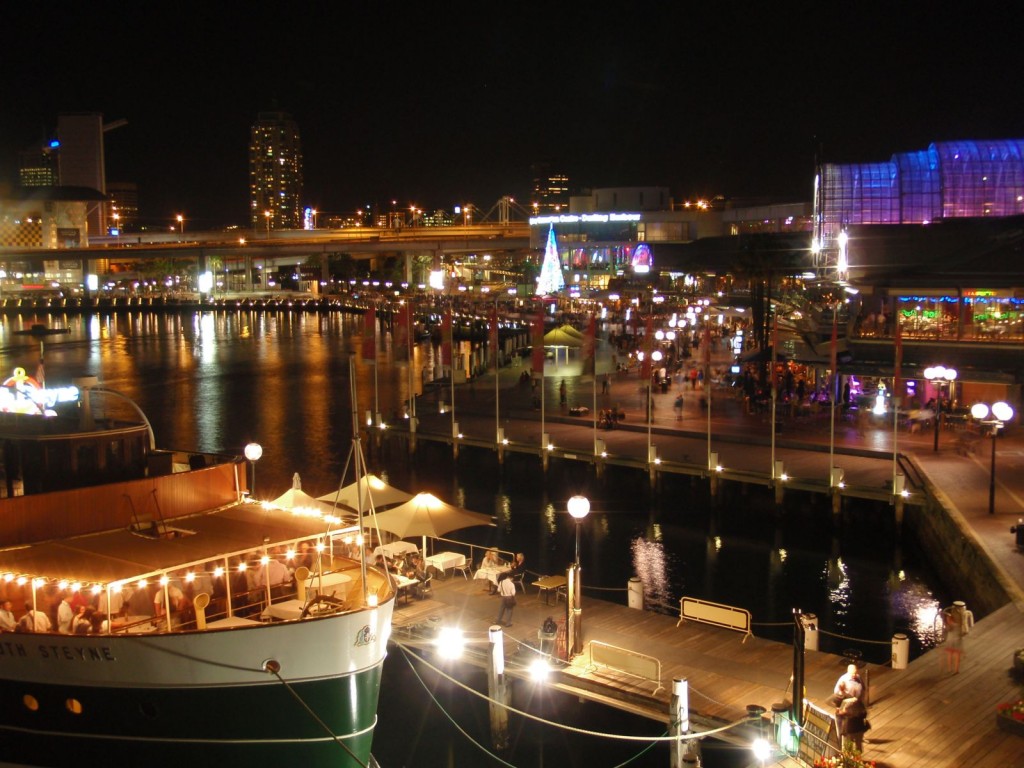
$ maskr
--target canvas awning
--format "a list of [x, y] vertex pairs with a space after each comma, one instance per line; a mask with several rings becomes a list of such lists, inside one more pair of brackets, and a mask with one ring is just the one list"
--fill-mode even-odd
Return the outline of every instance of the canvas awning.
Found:
[[336, 491], [317, 497], [319, 501], [332, 505], [337, 504], [348, 508], [354, 511], [359, 511], [361, 498], [363, 512], [369, 511], [371, 507], [375, 510], [407, 501], [414, 497], [411, 494], [391, 486], [375, 475], [369, 473], [359, 481], [350, 484]]
[[399, 538], [418, 537], [441, 537], [451, 531], [469, 527], [494, 524], [491, 516], [474, 512], [446, 503], [429, 493], [420, 493], [400, 506], [380, 512], [375, 515], [376, 524], [380, 529], [391, 533]]

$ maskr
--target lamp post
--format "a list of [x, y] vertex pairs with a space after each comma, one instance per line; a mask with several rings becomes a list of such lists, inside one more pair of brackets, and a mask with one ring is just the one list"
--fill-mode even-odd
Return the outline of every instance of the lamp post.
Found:
[[567, 510], [574, 519], [576, 524], [576, 538], [575, 561], [568, 574], [567, 602], [567, 640], [566, 647], [569, 659], [582, 652], [582, 616], [581, 593], [580, 564], [580, 532], [581, 524], [590, 511], [590, 503], [588, 499], [580, 494], [570, 498], [567, 503]]
[[183, 215], [179, 214], [176, 217], [179, 227], [179, 235], [183, 237], [183, 227], [184, 219]]
[[936, 387], [936, 403], [934, 411], [934, 443], [933, 448], [934, 452], [938, 452], [939, 430], [939, 422], [942, 410], [942, 399], [943, 389], [945, 385], [951, 386], [958, 376], [955, 369], [940, 365], [926, 368], [923, 376]]
[[996, 439], [1000, 430], [1006, 422], [1012, 419], [1014, 414], [1013, 408], [1003, 401], [994, 403], [991, 407], [985, 403], [976, 403], [971, 408], [971, 415], [982, 424], [991, 427], [990, 435], [992, 440], [990, 472], [989, 499], [989, 515], [995, 515], [995, 477]]
[[251, 466], [252, 484], [250, 495], [255, 497], [255, 478], [256, 462], [261, 458], [263, 451], [262, 447], [259, 443], [251, 442], [245, 446], [244, 451], [245, 458], [249, 461]]
[[272, 210], [265, 210], [264, 214], [266, 221], [266, 227], [267, 239], [270, 239], [270, 231], [272, 214]]

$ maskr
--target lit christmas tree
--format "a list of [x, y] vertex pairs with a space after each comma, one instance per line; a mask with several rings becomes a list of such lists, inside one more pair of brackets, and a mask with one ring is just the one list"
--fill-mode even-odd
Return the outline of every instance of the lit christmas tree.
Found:
[[553, 225], [551, 225], [547, 242], [543, 263], [536, 290], [536, 295], [543, 296], [555, 293], [563, 289], [565, 284], [561, 268]]

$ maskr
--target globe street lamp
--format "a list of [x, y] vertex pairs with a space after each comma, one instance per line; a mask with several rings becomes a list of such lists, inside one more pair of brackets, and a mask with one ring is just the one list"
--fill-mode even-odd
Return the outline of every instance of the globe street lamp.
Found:
[[938, 452], [939, 430], [939, 421], [941, 416], [943, 388], [947, 385], [951, 386], [958, 376], [955, 369], [940, 365], [926, 368], [923, 376], [936, 387], [936, 404], [934, 410], [934, 440], [933, 451]]
[[990, 434], [992, 439], [989, 496], [989, 515], [995, 514], [995, 475], [996, 439], [999, 432], [1006, 422], [1012, 419], [1014, 414], [1013, 408], [1006, 403], [999, 401], [990, 406], [984, 403], [976, 403], [971, 408], [971, 415], [982, 424], [991, 428]]
[[580, 564], [580, 528], [583, 521], [590, 511], [590, 503], [588, 499], [580, 494], [570, 498], [567, 503], [567, 510], [574, 519], [576, 524], [576, 538], [575, 561], [568, 574], [567, 601], [567, 650], [570, 658], [582, 652], [582, 616], [581, 593]]
[[183, 225], [184, 219], [183, 215], [179, 214], [176, 217], [179, 227], [179, 235], [183, 237]]
[[251, 467], [252, 483], [250, 495], [255, 497], [255, 466], [257, 461], [261, 458], [263, 451], [262, 446], [257, 443], [253, 442], [246, 445], [244, 449], [245, 458], [250, 462]]

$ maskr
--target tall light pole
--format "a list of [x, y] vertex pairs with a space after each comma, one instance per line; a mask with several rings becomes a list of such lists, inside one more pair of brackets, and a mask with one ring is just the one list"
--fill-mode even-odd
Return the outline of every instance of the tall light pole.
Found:
[[183, 227], [184, 219], [183, 215], [179, 214], [176, 217], [179, 227], [179, 235], [183, 237]]
[[265, 210], [264, 214], [266, 221], [266, 225], [267, 239], [270, 240], [270, 230], [272, 214], [272, 210]]
[[259, 443], [251, 442], [245, 446], [244, 451], [245, 458], [249, 461], [251, 466], [252, 484], [250, 491], [250, 496], [255, 497], [255, 478], [256, 462], [261, 458], [263, 450]]
[[567, 503], [567, 510], [574, 519], [576, 524], [576, 535], [575, 562], [569, 570], [567, 590], [567, 640], [566, 647], [569, 659], [582, 652], [582, 617], [580, 563], [580, 529], [583, 521], [590, 512], [590, 503], [588, 499], [580, 494], [570, 498]]
[[1006, 422], [1012, 419], [1014, 414], [1013, 408], [1003, 401], [994, 403], [991, 407], [985, 403], [976, 403], [971, 408], [971, 415], [982, 424], [991, 427], [990, 435], [992, 440], [991, 453], [989, 499], [989, 515], [995, 515], [995, 477], [996, 439], [1000, 430]]
[[923, 376], [936, 387], [936, 403], [934, 411], [934, 443], [933, 448], [934, 452], [938, 452], [939, 430], [939, 423], [942, 411], [942, 397], [944, 385], [952, 385], [958, 375], [955, 369], [940, 365], [926, 368]]

